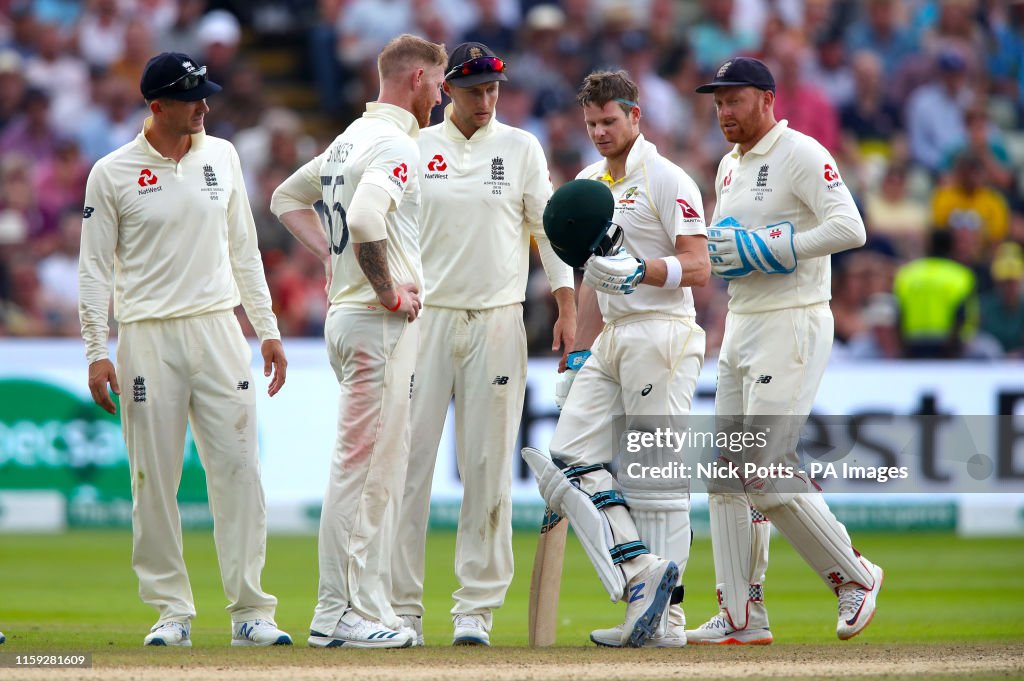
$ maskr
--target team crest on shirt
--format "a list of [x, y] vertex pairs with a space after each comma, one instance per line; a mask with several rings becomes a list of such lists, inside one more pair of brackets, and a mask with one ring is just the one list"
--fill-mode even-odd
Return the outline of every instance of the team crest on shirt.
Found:
[[205, 187], [201, 188], [201, 192], [208, 193], [210, 200], [217, 201], [220, 197], [219, 193], [225, 190], [220, 186], [214, 168], [209, 164], [205, 164], [203, 167]]
[[491, 162], [491, 179], [483, 183], [490, 187], [491, 195], [499, 196], [503, 194], [503, 188], [509, 188], [512, 184], [505, 180], [506, 172], [504, 160], [502, 157], [494, 157]]
[[772, 192], [772, 188], [768, 186], [769, 184], [769, 164], [764, 164], [759, 167], [755, 186], [750, 189], [755, 193], [754, 201], [764, 201], [766, 195]]
[[626, 190], [626, 191], [618, 201], [619, 204], [631, 204], [635, 203], [637, 196], [639, 192], [638, 187], [632, 186]]

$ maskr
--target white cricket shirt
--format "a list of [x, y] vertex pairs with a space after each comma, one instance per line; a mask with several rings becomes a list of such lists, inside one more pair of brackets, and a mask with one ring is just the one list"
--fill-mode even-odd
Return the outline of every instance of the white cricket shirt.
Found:
[[394, 284], [414, 283], [423, 292], [423, 279], [420, 255], [418, 223], [420, 207], [420, 193], [418, 176], [419, 152], [414, 138], [419, 134], [418, 122], [412, 114], [403, 108], [384, 103], [367, 103], [365, 113], [335, 139], [325, 152], [308, 162], [284, 182], [278, 190], [275, 208], [278, 215], [297, 209], [310, 209], [319, 199], [324, 202], [327, 235], [331, 250], [332, 272], [329, 300], [332, 305], [381, 306], [376, 294], [356, 260], [354, 246], [350, 243], [346, 214], [359, 183], [368, 183], [387, 191], [393, 204], [386, 217], [388, 269]]
[[831, 277], [830, 254], [862, 245], [865, 239], [864, 224], [851, 195], [838, 173], [838, 165], [826, 149], [813, 138], [788, 128], [787, 121], [781, 120], [753, 148], [741, 156], [737, 147], [720, 161], [715, 183], [717, 200], [712, 225], [727, 217], [732, 217], [749, 230], [784, 221], [793, 223], [798, 264], [795, 271], [787, 275], [755, 273], [729, 282], [729, 310], [745, 313], [804, 306], [829, 300], [831, 296]]
[[[577, 178], [598, 180], [608, 183], [615, 200], [614, 222], [623, 229], [625, 250], [636, 257], [647, 260], [675, 255], [675, 237], [687, 235], [707, 235], [700, 192], [693, 180], [680, 168], [660, 155], [655, 146], [639, 134], [627, 156], [625, 174], [621, 180], [612, 180], [604, 160], [591, 165], [580, 172]], [[679, 316], [696, 316], [690, 287], [679, 287], [670, 289], [641, 285], [630, 295], [610, 295], [598, 291], [598, 300], [604, 320], [609, 322], [631, 314], [653, 312]]]
[[189, 317], [229, 310], [241, 302], [261, 341], [280, 338], [263, 269], [255, 228], [236, 151], [229, 142], [200, 133], [191, 136], [191, 147], [178, 163], [162, 155], [151, 146], [144, 134], [152, 122], [150, 117], [136, 139], [97, 161], [89, 175], [86, 190], [79, 269], [80, 291], [79, 306], [82, 331], [89, 362], [107, 357], [108, 313], [112, 280], [114, 292], [114, 318], [121, 322]]
[[427, 298], [431, 306], [464, 309], [487, 309], [524, 301], [529, 269], [530, 236], [535, 239], [551, 289], [575, 286], [571, 269], [555, 255], [543, 229], [542, 214], [552, 191], [547, 162], [538, 140], [529, 133], [492, 119], [467, 139], [451, 120], [452, 104], [447, 105], [443, 122], [420, 132], [419, 142], [423, 200], [420, 235]]

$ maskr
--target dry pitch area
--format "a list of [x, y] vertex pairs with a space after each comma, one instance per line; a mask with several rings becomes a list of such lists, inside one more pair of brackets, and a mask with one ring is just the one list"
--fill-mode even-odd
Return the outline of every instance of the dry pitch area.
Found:
[[93, 669], [42, 670], [0, 669], [0, 678], [7, 680], [72, 679], [127, 681], [144, 681], [169, 679], [225, 681], [271, 678], [289, 681], [353, 679], [360, 681], [507, 681], [704, 679], [811, 678], [848, 679], [1024, 679], [1024, 641], [1004, 643], [900, 644], [775, 645], [763, 648], [691, 648], [684, 650], [612, 650], [589, 648], [562, 648], [539, 650], [521, 648], [455, 649], [439, 647], [396, 651], [314, 650], [299, 646], [289, 649], [255, 650], [150, 650], [96, 654]]

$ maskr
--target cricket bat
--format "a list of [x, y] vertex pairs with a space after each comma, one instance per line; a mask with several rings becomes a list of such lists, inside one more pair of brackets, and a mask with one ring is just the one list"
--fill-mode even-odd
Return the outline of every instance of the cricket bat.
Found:
[[556, 637], [558, 603], [568, 525], [568, 521], [547, 508], [544, 515], [534, 562], [529, 595], [528, 625], [529, 646], [534, 647], [544, 647], [554, 645]]

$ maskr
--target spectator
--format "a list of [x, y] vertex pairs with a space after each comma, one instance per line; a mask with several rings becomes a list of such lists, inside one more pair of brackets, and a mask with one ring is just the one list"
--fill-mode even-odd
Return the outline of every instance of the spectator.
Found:
[[136, 18], [129, 22], [125, 28], [124, 41], [124, 49], [120, 58], [110, 66], [110, 72], [125, 79], [128, 83], [140, 83], [143, 69], [149, 58], [154, 52], [152, 36], [152, 30], [148, 23]]
[[124, 39], [127, 23], [120, 10], [118, 0], [90, 0], [78, 25], [77, 39], [78, 51], [91, 66], [99, 68], [107, 68], [120, 58], [124, 49]]
[[966, 143], [952, 151], [944, 161], [944, 170], [949, 170], [954, 166], [957, 157], [968, 150], [973, 152], [985, 168], [987, 181], [1005, 193], [1011, 191], [1015, 180], [1008, 151], [999, 129], [991, 122], [984, 106], [974, 105], [965, 113]]
[[702, 18], [691, 30], [690, 37], [699, 68], [704, 73], [711, 72], [732, 55], [753, 52], [761, 48], [760, 35], [748, 29], [742, 19], [733, 21], [734, 0], [702, 0]]
[[917, 45], [912, 33], [907, 27], [902, 7], [903, 3], [890, 0], [867, 0], [864, 4], [865, 15], [849, 27], [846, 36], [847, 52], [851, 54], [859, 51], [866, 50], [878, 55], [882, 61], [885, 74], [894, 74], [905, 64], [906, 60], [917, 52]]
[[119, 76], [109, 75], [100, 78], [94, 85], [95, 96], [93, 105], [80, 115], [77, 139], [81, 150], [86, 160], [91, 164], [135, 138], [138, 134], [148, 113], [136, 82], [130, 82]]
[[929, 216], [927, 207], [907, 196], [907, 170], [905, 166], [896, 163], [888, 166], [879, 189], [867, 192], [865, 199], [865, 214], [869, 247], [879, 241], [884, 241], [886, 246], [904, 259], [914, 259], [923, 256], [929, 223]]
[[974, 274], [970, 269], [952, 260], [953, 239], [950, 230], [933, 230], [928, 257], [909, 262], [898, 270], [894, 284], [894, 291], [900, 310], [900, 334], [906, 357], [913, 359], [961, 358], [964, 345], [974, 334], [977, 328], [977, 300]]
[[837, 112], [823, 92], [803, 77], [802, 69], [805, 59], [806, 49], [801, 39], [794, 34], [785, 34], [774, 43], [774, 52], [778, 65], [773, 70], [776, 80], [775, 114], [778, 120], [787, 119], [790, 128], [813, 137], [827, 149], [833, 152], [839, 150], [839, 121]]
[[[207, 0], [176, 0], [177, 7], [173, 21], [169, 27], [164, 28], [160, 23], [165, 18], [152, 15], [146, 15], [151, 19], [151, 26], [158, 37], [155, 47], [161, 52], [173, 51], [193, 55], [201, 54], [201, 47], [198, 37], [198, 31], [199, 25], [207, 6]], [[152, 23], [155, 18], [158, 23]]]
[[932, 199], [932, 220], [935, 226], [944, 230], [955, 227], [979, 229], [984, 248], [990, 248], [1001, 242], [1008, 234], [1010, 213], [1007, 202], [1000, 192], [988, 185], [988, 170], [979, 154], [972, 150], [966, 150], [957, 158], [946, 185], [935, 190]]
[[512, 54], [516, 47], [515, 39], [516, 35], [512, 27], [502, 22], [499, 12], [499, 0], [474, 0], [477, 16], [476, 20], [463, 34], [457, 42], [478, 42], [488, 45], [497, 54], [505, 55]]
[[72, 138], [60, 137], [55, 142], [55, 152], [52, 156], [33, 168], [34, 195], [38, 197], [37, 204], [44, 215], [51, 216], [56, 219], [68, 210], [73, 210], [75, 214], [80, 214], [84, 198], [86, 181], [88, 176], [89, 166], [82, 157], [77, 144]]
[[876, 53], [866, 50], [862, 50], [854, 54], [851, 60], [854, 85], [854, 95], [852, 101], [840, 109], [840, 124], [843, 131], [851, 135], [856, 141], [861, 153], [877, 152], [884, 156], [889, 156], [891, 140], [900, 132], [900, 113], [896, 104], [887, 94], [883, 84], [883, 63]]
[[54, 243], [54, 250], [39, 261], [38, 274], [42, 306], [50, 335], [77, 336], [79, 332], [78, 301], [78, 258], [81, 239], [82, 217], [81, 200], [79, 206], [65, 210], [61, 216], [57, 236]]
[[815, 42], [815, 58], [808, 60], [808, 71], [806, 77], [816, 88], [822, 92], [837, 110], [855, 103], [856, 91], [856, 82], [854, 72], [847, 55], [840, 31], [834, 30], [820, 36]]
[[899, 331], [899, 310], [895, 299], [890, 293], [877, 293], [870, 298], [861, 316], [864, 328], [850, 339], [845, 348], [844, 356], [851, 360], [899, 359], [903, 354]]
[[932, 172], [937, 173], [941, 170], [943, 161], [950, 152], [966, 142], [964, 112], [974, 103], [975, 95], [968, 81], [967, 63], [962, 53], [946, 48], [936, 59], [938, 80], [921, 86], [912, 93], [907, 105], [905, 122], [910, 138], [910, 149], [913, 160]]
[[72, 132], [82, 111], [89, 103], [89, 72], [85, 62], [69, 53], [66, 48], [65, 39], [61, 29], [56, 24], [40, 24], [36, 35], [37, 53], [27, 60], [24, 67], [26, 79], [31, 86], [46, 92], [50, 99], [50, 123], [57, 130], [67, 133]]
[[1004, 353], [1009, 356], [1019, 358], [1024, 357], [1024, 258], [1020, 244], [1005, 242], [998, 248], [991, 266], [991, 276], [995, 287], [981, 296], [979, 304], [980, 312], [980, 328], [998, 341]]
[[2, 49], [0, 53], [0, 134], [5, 129], [7, 125], [23, 111], [22, 107], [27, 85], [23, 72], [23, 59], [16, 51], [9, 49]]
[[54, 141], [58, 135], [49, 122], [50, 99], [46, 92], [36, 88], [29, 88], [24, 96], [23, 112], [12, 120], [4, 129], [0, 137], [0, 154], [21, 154], [35, 163], [40, 163], [51, 157], [55, 149]]

